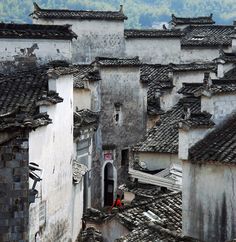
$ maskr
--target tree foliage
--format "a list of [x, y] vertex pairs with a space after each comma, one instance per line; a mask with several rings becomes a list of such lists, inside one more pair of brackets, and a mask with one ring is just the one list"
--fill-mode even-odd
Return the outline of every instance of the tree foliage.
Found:
[[[235, 0], [157, 0], [37, 0], [37, 3], [43, 8], [56, 8], [96, 10], [118, 10], [120, 3], [124, 5], [125, 14], [130, 18], [126, 22], [126, 27], [151, 27], [154, 23], [165, 22], [169, 22], [171, 13], [173, 13], [179, 16], [200, 16], [213, 14], [217, 23], [226, 24], [231, 24], [236, 16], [236, 7]], [[1, 21], [8, 22], [31, 22], [29, 15], [33, 10], [33, 0], [4, 0], [0, 2], [0, 15]]]

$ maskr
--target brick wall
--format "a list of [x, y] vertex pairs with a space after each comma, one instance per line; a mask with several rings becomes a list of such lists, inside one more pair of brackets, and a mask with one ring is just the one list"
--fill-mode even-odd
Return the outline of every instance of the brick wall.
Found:
[[28, 173], [28, 139], [24, 135], [21, 136], [13, 139], [5, 143], [0, 145], [0, 242], [24, 242], [28, 241], [28, 213], [29, 209], [28, 196]]

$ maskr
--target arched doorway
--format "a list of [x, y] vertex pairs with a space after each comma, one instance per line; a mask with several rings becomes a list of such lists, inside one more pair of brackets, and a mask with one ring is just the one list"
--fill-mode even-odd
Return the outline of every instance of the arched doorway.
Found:
[[114, 180], [113, 169], [113, 165], [111, 163], [107, 163], [104, 168], [104, 206], [111, 206], [113, 202], [114, 192]]

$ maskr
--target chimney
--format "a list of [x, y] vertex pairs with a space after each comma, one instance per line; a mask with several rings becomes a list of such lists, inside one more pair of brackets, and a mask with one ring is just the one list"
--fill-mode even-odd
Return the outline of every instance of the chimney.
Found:
[[204, 75], [203, 83], [205, 87], [210, 88], [212, 84], [212, 81], [210, 76], [210, 72], [205, 72]]
[[119, 12], [123, 14], [124, 13], [123, 9], [123, 5], [120, 5], [120, 9]]

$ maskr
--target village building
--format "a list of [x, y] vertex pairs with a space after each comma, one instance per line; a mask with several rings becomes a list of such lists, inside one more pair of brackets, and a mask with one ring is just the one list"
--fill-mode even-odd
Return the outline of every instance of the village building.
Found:
[[34, 24], [59, 25], [70, 25], [72, 30], [78, 35], [77, 40], [74, 40], [72, 44], [72, 63], [91, 63], [97, 56], [116, 57], [120, 57], [124, 56], [125, 49], [124, 48], [124, 22], [127, 18], [123, 12], [123, 6], [121, 6], [119, 11], [93, 11], [71, 10], [45, 9], [40, 8], [35, 2], [34, 5], [34, 12], [31, 14]]
[[235, 142], [235, 113], [231, 113], [229, 117], [217, 126], [215, 130], [210, 133], [204, 138], [189, 149], [188, 159], [183, 160], [183, 233], [209, 242], [218, 241], [229, 241], [236, 237], [235, 226], [235, 207], [234, 203], [235, 197]]
[[[71, 239], [75, 240], [80, 230], [80, 223], [74, 222], [81, 220], [83, 210], [78, 202], [77, 197], [83, 194], [82, 189], [75, 193], [75, 186], [72, 181], [73, 177], [72, 169], [74, 156], [73, 147], [73, 78], [67, 71], [61, 72], [61, 69], [55, 70], [46, 66], [26, 71], [13, 73], [7, 76], [1, 77], [1, 161], [1, 194], [2, 192], [1, 200], [5, 205], [5, 210], [1, 212], [1, 218], [5, 218], [1, 233], [1, 241], [29, 241], [34, 241], [37, 237], [46, 240], [64, 240]], [[76, 217], [75, 221], [71, 220]]]
[[125, 50], [126, 56], [131, 57], [139, 56], [141, 61], [144, 63], [153, 64], [163, 64], [176, 63], [180, 63], [181, 45], [181, 38], [184, 33], [179, 30], [172, 30], [168, 29], [162, 30], [149, 29], [145, 30], [131, 29], [124, 29], [125, 45]]
[[76, 38], [76, 34], [70, 30], [69, 26], [52, 26], [44, 25], [22, 24], [10, 24], [0, 23], [0, 53], [1, 57], [0, 66], [0, 73], [4, 73], [13, 71], [17, 68], [19, 69], [33, 67], [40, 65], [45, 64], [51, 61], [59, 60], [69, 62], [71, 62], [71, 39]]
[[192, 17], [178, 17], [173, 14], [171, 16], [171, 20], [169, 23], [170, 26], [169, 27], [173, 29], [181, 29], [181, 30], [190, 25], [200, 25], [198, 26], [207, 25], [211, 25], [215, 24], [215, 21], [213, 19], [213, 14], [210, 14], [210, 16]]
[[[212, 16], [192, 18], [183, 18], [172, 15], [171, 28], [159, 30], [124, 29], [125, 16], [122, 5], [119, 11], [91, 11], [44, 9], [35, 4], [32, 16], [34, 24], [0, 24], [0, 160], [0, 204], [0, 241], [75, 241], [81, 230], [82, 241], [89, 240], [93, 236], [95, 241], [198, 241], [203, 240], [208, 242], [229, 240], [236, 237], [234, 227], [234, 185], [233, 172], [234, 146], [235, 96], [235, 26], [215, 25]], [[135, 187], [124, 194], [125, 208], [117, 213], [110, 215], [94, 209], [110, 207], [117, 194], [122, 193], [119, 187], [129, 179]], [[232, 116], [220, 125], [228, 115]], [[87, 221], [87, 229], [81, 222]], [[213, 184], [218, 184], [217, 190]]]

